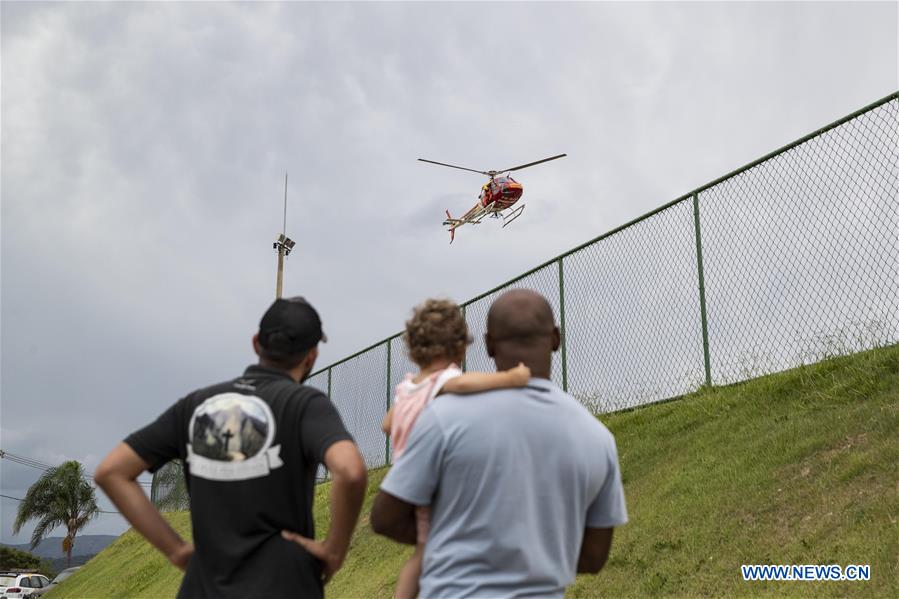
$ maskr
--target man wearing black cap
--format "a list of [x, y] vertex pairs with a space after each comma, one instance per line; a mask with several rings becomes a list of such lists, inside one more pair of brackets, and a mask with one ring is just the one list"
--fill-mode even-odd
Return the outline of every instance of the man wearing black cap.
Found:
[[[128, 436], [99, 465], [94, 478], [129, 522], [175, 565], [186, 572], [177, 597], [322, 597], [322, 585], [342, 566], [362, 503], [367, 476], [364, 462], [332, 403], [321, 391], [299, 384], [310, 374], [318, 354], [318, 341], [326, 341], [317, 311], [302, 298], [278, 299], [263, 316], [252, 342], [260, 363], [247, 368], [242, 377], [190, 393], [152, 423]], [[194, 544], [187, 543], [167, 524], [135, 481], [144, 470], [154, 472], [173, 458], [183, 460], [191, 504], [191, 518]], [[330, 499], [331, 522], [326, 540], [314, 541], [312, 506], [315, 473], [322, 462], [333, 477]]]

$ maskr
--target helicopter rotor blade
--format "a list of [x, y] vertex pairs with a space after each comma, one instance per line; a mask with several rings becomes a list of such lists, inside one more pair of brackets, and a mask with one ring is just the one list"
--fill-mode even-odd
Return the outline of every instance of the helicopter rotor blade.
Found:
[[481, 171], [464, 167], [438, 162], [430, 160], [418, 158], [419, 161], [425, 162], [457, 169], [469, 171], [474, 172], [488, 176], [490, 176], [490, 173], [485, 171]]
[[567, 154], [561, 154], [551, 157], [547, 158], [533, 162], [521, 165], [506, 169], [502, 169], [496, 172], [500, 173], [503, 172], [509, 172], [522, 169], [528, 167], [535, 165], [567, 156]]

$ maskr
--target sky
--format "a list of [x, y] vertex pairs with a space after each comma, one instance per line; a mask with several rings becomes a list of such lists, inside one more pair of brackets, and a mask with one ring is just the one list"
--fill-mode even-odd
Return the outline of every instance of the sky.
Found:
[[[297, 244], [286, 265], [285, 295], [303, 294], [319, 309], [328, 337], [317, 364], [324, 366], [398, 331], [414, 305], [429, 296], [446, 296], [461, 302], [898, 89], [896, 2], [694, 3], [1, 3], [0, 8], [0, 368], [0, 444], [4, 450], [49, 464], [78, 459], [90, 473], [113, 446], [192, 389], [239, 375], [254, 360], [250, 340], [274, 295], [276, 258], [271, 244], [282, 228], [285, 171], [288, 175], [287, 233]], [[441, 224], [444, 209], [461, 214], [475, 202], [482, 176], [415, 161], [420, 157], [482, 170], [504, 168], [565, 152], [569, 157], [517, 172], [527, 210], [505, 230], [492, 222], [460, 229], [452, 246]], [[2, 494], [21, 498], [41, 471], [1, 460]], [[16, 501], [0, 501], [0, 542], [26, 543], [32, 527], [12, 535]], [[128, 527], [119, 516], [105, 513], [84, 532], [115, 535]]]

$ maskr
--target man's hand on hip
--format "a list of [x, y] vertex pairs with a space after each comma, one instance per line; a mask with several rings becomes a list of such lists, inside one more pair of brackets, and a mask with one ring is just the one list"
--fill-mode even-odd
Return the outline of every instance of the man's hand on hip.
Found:
[[343, 564], [349, 547], [351, 537], [361, 509], [367, 483], [367, 473], [364, 461], [352, 441], [342, 440], [334, 443], [324, 452], [324, 463], [332, 477], [330, 497], [330, 524], [327, 537], [324, 541], [318, 541], [303, 536], [292, 531], [282, 530], [282, 537], [299, 545], [322, 562], [323, 568], [323, 579], [326, 584]]
[[333, 548], [328, 546], [327, 541], [316, 541], [290, 531], [284, 530], [281, 534], [284, 539], [295, 543], [300, 546], [320, 561], [323, 567], [323, 581], [326, 585], [333, 576], [341, 567], [345, 558], [345, 554]]
[[174, 565], [185, 572], [194, 552], [194, 545], [191, 543], [184, 543], [168, 556], [169, 561]]

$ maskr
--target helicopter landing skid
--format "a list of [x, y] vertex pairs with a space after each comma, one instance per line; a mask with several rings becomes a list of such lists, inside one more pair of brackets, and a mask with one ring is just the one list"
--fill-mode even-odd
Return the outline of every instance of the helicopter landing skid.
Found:
[[503, 220], [503, 224], [502, 227], [504, 228], [509, 225], [513, 221], [519, 217], [523, 211], [526, 206], [522, 205], [512, 211], [508, 214], [502, 216]]

